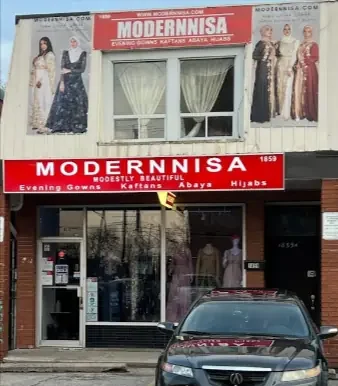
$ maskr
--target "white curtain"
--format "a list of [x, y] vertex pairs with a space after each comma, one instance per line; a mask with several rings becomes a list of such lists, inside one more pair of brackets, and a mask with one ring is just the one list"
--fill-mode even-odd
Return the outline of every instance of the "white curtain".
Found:
[[[165, 90], [166, 78], [164, 71], [165, 70], [160, 67], [164, 65], [161, 63], [143, 62], [145, 63], [127, 63], [124, 65], [120, 64], [115, 67], [120, 83], [134, 115], [150, 115], [154, 114], [163, 96]], [[149, 122], [149, 119], [140, 119], [140, 138], [147, 138], [147, 126]]]
[[[181, 88], [185, 99], [186, 105], [190, 113], [206, 113], [211, 111], [216, 101], [221, 89], [228, 71], [232, 65], [233, 61], [232, 59], [204, 59], [202, 60], [190, 60], [181, 62]], [[204, 121], [204, 117], [193, 117], [196, 123], [190, 132], [185, 137], [196, 137]]]

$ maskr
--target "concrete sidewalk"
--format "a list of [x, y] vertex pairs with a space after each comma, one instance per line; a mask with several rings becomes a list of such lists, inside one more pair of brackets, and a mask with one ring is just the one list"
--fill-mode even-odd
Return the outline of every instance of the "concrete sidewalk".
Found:
[[11, 351], [0, 365], [0, 372], [128, 372], [134, 369], [154, 369], [161, 351], [148, 349], [144, 350], [118, 349], [104, 349], [42, 348], [36, 349], [19, 349]]

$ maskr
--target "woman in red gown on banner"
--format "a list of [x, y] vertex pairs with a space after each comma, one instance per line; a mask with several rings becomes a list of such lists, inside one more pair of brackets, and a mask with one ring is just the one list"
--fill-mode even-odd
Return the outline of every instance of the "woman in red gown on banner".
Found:
[[293, 90], [292, 112], [292, 118], [297, 121], [302, 119], [306, 119], [311, 122], [318, 122], [318, 76], [319, 54], [319, 46], [313, 39], [313, 30], [311, 26], [307, 25], [303, 29], [304, 40], [300, 45], [297, 52], [297, 60], [295, 64], [295, 74]]

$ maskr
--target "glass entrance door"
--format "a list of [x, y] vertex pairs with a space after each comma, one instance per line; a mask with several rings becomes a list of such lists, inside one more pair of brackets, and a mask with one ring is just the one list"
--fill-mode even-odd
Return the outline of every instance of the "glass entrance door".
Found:
[[39, 260], [40, 294], [40, 314], [39, 345], [50, 346], [82, 347], [84, 342], [83, 335], [84, 326], [83, 315], [83, 284], [84, 280], [83, 269], [84, 264], [83, 259], [83, 245], [81, 240], [65, 240], [44, 240], [40, 242]]

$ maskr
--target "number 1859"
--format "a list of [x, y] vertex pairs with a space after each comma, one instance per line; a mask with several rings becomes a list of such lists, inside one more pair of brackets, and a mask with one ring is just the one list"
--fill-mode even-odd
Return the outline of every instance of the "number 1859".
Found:
[[276, 155], [267, 155], [263, 156], [260, 156], [260, 161], [263, 162], [276, 162], [277, 160], [277, 159]]

